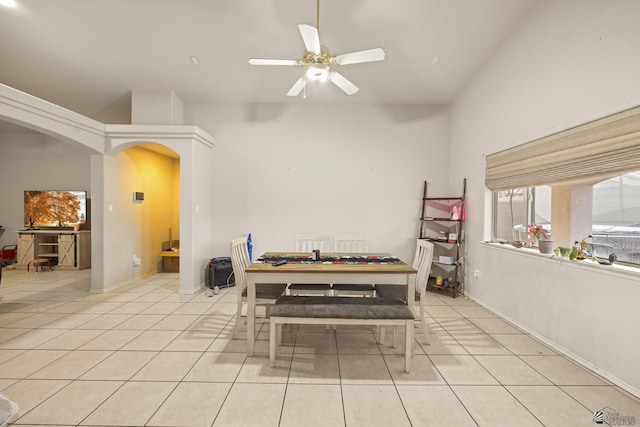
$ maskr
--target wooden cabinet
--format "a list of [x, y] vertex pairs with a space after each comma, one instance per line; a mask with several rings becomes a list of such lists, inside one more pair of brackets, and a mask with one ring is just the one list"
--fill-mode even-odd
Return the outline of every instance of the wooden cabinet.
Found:
[[455, 298], [459, 294], [464, 294], [465, 235], [464, 222], [466, 214], [465, 205], [466, 179], [463, 179], [462, 192], [460, 196], [442, 197], [428, 197], [428, 182], [424, 182], [422, 205], [422, 211], [419, 238], [427, 240], [434, 243], [434, 253], [430, 276], [427, 287], [428, 291], [443, 293]]
[[75, 253], [76, 245], [75, 243], [76, 239], [76, 235], [68, 235], [59, 235], [57, 239], [57, 250], [58, 266], [63, 267], [74, 267], [76, 263], [76, 258]]
[[18, 230], [17, 266], [26, 266], [30, 261], [40, 258], [47, 258], [59, 269], [79, 270], [91, 267], [91, 231], [87, 230], [78, 231], [68, 230]]
[[17, 264], [21, 266], [26, 266], [31, 260], [35, 259], [34, 241], [35, 241], [33, 234], [22, 234], [18, 233], [17, 248]]

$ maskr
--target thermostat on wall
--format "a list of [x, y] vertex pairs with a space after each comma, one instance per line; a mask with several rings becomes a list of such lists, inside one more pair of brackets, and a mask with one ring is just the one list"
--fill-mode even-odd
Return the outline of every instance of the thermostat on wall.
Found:
[[134, 192], [133, 195], [133, 200], [136, 201], [143, 201], [144, 199], [144, 193], [142, 192]]

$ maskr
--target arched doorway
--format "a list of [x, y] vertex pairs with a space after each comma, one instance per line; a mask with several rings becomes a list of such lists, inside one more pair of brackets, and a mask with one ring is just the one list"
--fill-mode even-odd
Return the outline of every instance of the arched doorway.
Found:
[[[161, 242], [178, 235], [180, 250], [179, 262], [180, 278], [179, 293], [188, 294], [195, 293], [204, 286], [204, 273], [206, 264], [211, 255], [211, 180], [211, 172], [213, 139], [199, 128], [190, 126], [106, 125], [107, 150], [100, 168], [94, 168], [100, 174], [103, 185], [103, 212], [107, 212], [104, 219], [104, 253], [103, 290], [128, 282], [142, 276], [141, 272], [135, 270], [133, 259], [134, 251], [142, 252], [142, 246], [148, 244], [154, 245], [146, 250], [150, 258], [159, 259], [160, 249], [153, 241]], [[164, 186], [176, 186], [172, 193], [180, 195], [172, 199], [171, 206], [163, 209], [174, 210], [170, 220], [165, 219], [147, 235], [155, 237], [143, 239], [144, 227], [141, 216], [135, 209], [140, 207], [132, 203], [132, 195], [136, 190], [131, 185], [149, 185], [149, 180], [137, 168], [148, 163], [148, 159], [154, 156], [170, 157], [161, 152], [167, 149], [179, 159], [173, 161], [173, 179]], [[114, 202], [113, 212], [109, 212], [111, 200], [118, 200], [120, 204], [124, 203], [124, 212], [117, 209]], [[148, 221], [154, 221], [161, 215], [157, 212], [149, 212]], [[136, 147], [135, 151], [124, 151]]]
[[[140, 251], [134, 255], [139, 265], [134, 265], [137, 275], [145, 276], [161, 272], [179, 272], [180, 222], [180, 156], [168, 147], [153, 143], [143, 143], [124, 149], [120, 155], [128, 157], [132, 167], [129, 171], [133, 178], [126, 184], [131, 190], [131, 213], [138, 224], [136, 231], [140, 235], [139, 245]], [[161, 257], [163, 251], [171, 252], [172, 257]], [[131, 187], [131, 181], [136, 182], [138, 187]]]
[[119, 209], [130, 205], [133, 193], [119, 191], [120, 182], [127, 179], [118, 168], [118, 163], [113, 156], [128, 147], [150, 142], [169, 148], [180, 157], [179, 186], [180, 282], [180, 293], [193, 294], [204, 286], [204, 268], [211, 255], [212, 165], [214, 139], [200, 128], [194, 126], [106, 125], [0, 84], [0, 120], [5, 120], [55, 137], [73, 144], [78, 144], [90, 150], [91, 212], [91, 245], [92, 249], [91, 292], [103, 292], [133, 280], [133, 254], [141, 248], [136, 245], [137, 238], [132, 236], [125, 209]]

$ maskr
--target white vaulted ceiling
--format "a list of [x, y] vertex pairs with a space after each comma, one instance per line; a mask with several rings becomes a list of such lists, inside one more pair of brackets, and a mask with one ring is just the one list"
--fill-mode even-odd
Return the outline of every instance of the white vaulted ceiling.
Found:
[[[414, 104], [448, 104], [532, 7], [535, 0], [320, 0], [320, 40], [333, 55], [377, 47], [385, 49], [386, 59], [381, 62], [341, 66], [338, 71], [361, 88], [357, 94], [348, 96], [334, 86], [308, 87], [306, 99], [286, 97], [286, 93], [302, 72], [298, 67], [250, 66], [248, 58], [298, 59], [306, 52], [297, 27], [301, 22], [316, 25], [316, 0], [16, 0], [16, 8], [0, 7], [0, 82], [100, 121], [107, 111], [130, 107], [130, 91], [174, 92], [185, 102], [304, 102]], [[195, 55], [201, 64], [195, 66], [189, 59]]]

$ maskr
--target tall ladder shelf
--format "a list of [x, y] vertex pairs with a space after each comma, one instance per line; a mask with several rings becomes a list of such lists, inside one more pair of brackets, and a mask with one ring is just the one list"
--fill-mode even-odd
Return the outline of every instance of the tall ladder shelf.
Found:
[[464, 223], [466, 214], [465, 205], [466, 179], [464, 177], [461, 196], [449, 197], [427, 197], [428, 183], [424, 182], [422, 202], [422, 211], [420, 221], [420, 238], [434, 243], [434, 253], [431, 271], [427, 286], [428, 291], [449, 295], [454, 298], [459, 294], [464, 294], [465, 236]]

